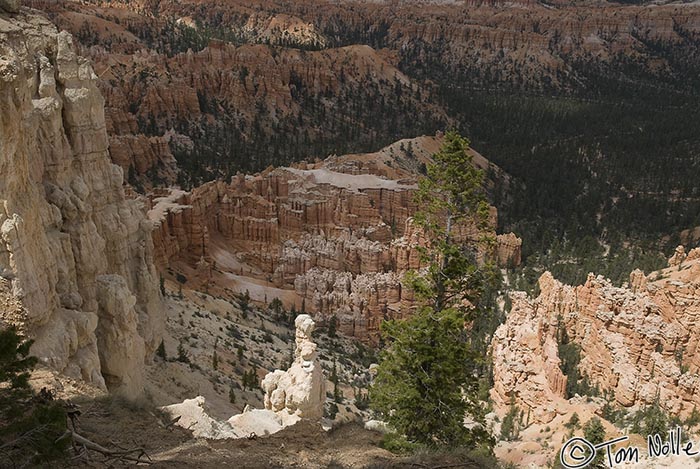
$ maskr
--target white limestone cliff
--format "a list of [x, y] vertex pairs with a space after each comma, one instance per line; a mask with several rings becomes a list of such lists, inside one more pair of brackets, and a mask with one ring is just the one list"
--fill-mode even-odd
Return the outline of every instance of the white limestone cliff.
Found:
[[126, 199], [122, 185], [123, 171], [110, 162], [102, 96], [96, 86], [96, 77], [88, 61], [77, 54], [70, 34], [58, 31], [46, 18], [29, 9], [21, 9], [13, 15], [1, 12], [8, 7], [3, 3], [0, 15], [0, 274], [11, 285], [9, 295], [22, 305], [21, 316], [6, 317], [0, 310], [0, 323], [17, 325], [34, 343], [31, 352], [46, 364], [65, 374], [132, 397], [143, 392], [144, 363], [160, 342], [164, 321], [156, 271], [153, 265], [151, 228], [138, 201]]

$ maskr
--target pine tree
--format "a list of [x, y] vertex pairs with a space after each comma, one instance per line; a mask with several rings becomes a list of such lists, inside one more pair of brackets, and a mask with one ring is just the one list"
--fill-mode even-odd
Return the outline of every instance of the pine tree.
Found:
[[295, 345], [293, 341], [292, 344], [289, 350], [288, 358], [286, 363], [285, 364], [284, 368], [287, 369], [291, 368], [291, 367], [294, 362], [294, 359]]
[[568, 423], [565, 424], [566, 427], [570, 429], [575, 429], [579, 427], [580, 425], [580, 419], [577, 413], [575, 411], [574, 413], [571, 417]]
[[[601, 421], [598, 417], [594, 417], [588, 421], [583, 428], [584, 437], [586, 440], [594, 445], [602, 443], [606, 437], [606, 431]], [[593, 463], [591, 463], [591, 467], [597, 467], [602, 461], [604, 456], [602, 451], [595, 458]]]
[[269, 309], [273, 312], [273, 316], [277, 322], [283, 317], [286, 316], [286, 311], [284, 311], [284, 306], [282, 302], [279, 298], [275, 297], [269, 304]]
[[257, 389], [259, 388], [258, 375], [258, 370], [257, 365], [253, 365], [253, 368], [250, 373], [250, 385], [251, 389]]
[[328, 336], [333, 338], [337, 336], [337, 319], [335, 315], [334, 315], [329, 319], [328, 332]]
[[244, 390], [247, 390], [249, 387], [249, 371], [247, 370], [245, 371], [244, 371], [242, 379], [242, 385]]
[[502, 440], [511, 441], [518, 439], [520, 430], [518, 417], [519, 409], [515, 404], [514, 399], [511, 399], [509, 411], [504, 417], [501, 427], [501, 432], [500, 436]]
[[334, 386], [333, 393], [334, 403], [341, 403], [343, 398], [342, 393], [339, 387], [339, 378], [337, 370], [337, 361], [334, 359], [332, 371], [330, 379]]
[[483, 273], [476, 262], [476, 245], [493, 242], [484, 236], [468, 241], [459, 235], [471, 226], [481, 233], [488, 224], [489, 208], [482, 189], [483, 174], [473, 166], [466, 139], [453, 132], [448, 132], [442, 147], [427, 167], [427, 176], [420, 181], [416, 197], [419, 209], [413, 220], [423, 231], [430, 245], [420, 252], [427, 268], [423, 273], [410, 272], [404, 281], [414, 290], [418, 305], [417, 311], [407, 319], [384, 322], [381, 327], [383, 338], [388, 345], [381, 353], [377, 375], [370, 391], [370, 404], [401, 435], [413, 442], [428, 446], [491, 445], [493, 441], [482, 428], [466, 429], [462, 423], [467, 412], [478, 421], [483, 421], [483, 412], [478, 400], [478, 379], [474, 375], [480, 370], [479, 357], [472, 349], [465, 324], [477, 317], [476, 309], [483, 286]]
[[64, 457], [70, 438], [60, 438], [67, 429], [65, 408], [58, 402], [53, 400], [50, 391], [42, 398], [35, 396], [29, 385], [29, 374], [36, 364], [38, 359], [28, 356], [32, 341], [23, 341], [14, 328], [0, 330], [0, 446], [5, 461], [18, 467], [35, 466], [49, 466], [48, 462]]
[[239, 307], [241, 311], [243, 318], [247, 318], [247, 314], [250, 310], [250, 295], [248, 289], [242, 294], [238, 295], [238, 299]]

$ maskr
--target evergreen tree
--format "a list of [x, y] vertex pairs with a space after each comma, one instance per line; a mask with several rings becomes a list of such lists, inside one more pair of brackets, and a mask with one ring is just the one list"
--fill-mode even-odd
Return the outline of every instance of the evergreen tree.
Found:
[[29, 385], [29, 374], [37, 362], [37, 358], [28, 356], [32, 341], [23, 341], [14, 328], [0, 330], [0, 449], [6, 462], [19, 467], [46, 465], [50, 461], [64, 457], [66, 448], [70, 442], [70, 438], [60, 438], [66, 430], [66, 414], [62, 405], [53, 399], [51, 393], [42, 391], [39, 396], [35, 396]]
[[337, 336], [337, 319], [335, 315], [334, 315], [329, 319], [328, 332], [328, 336], [333, 338]]
[[573, 430], [574, 429], [578, 428], [580, 424], [580, 419], [577, 413], [575, 411], [574, 413], [571, 417], [568, 423], [565, 424], [566, 427]]
[[420, 250], [424, 260], [428, 262], [428, 275], [418, 275], [414, 272], [409, 278], [409, 283], [421, 300], [438, 312], [454, 306], [473, 319], [476, 309], [462, 306], [477, 303], [484, 283], [484, 272], [476, 263], [477, 246], [495, 243], [494, 239], [480, 234], [478, 239], [465, 239], [464, 232], [476, 228], [481, 234], [488, 227], [490, 207], [483, 191], [483, 173], [473, 165], [467, 140], [453, 132], [448, 132], [440, 151], [433, 156], [434, 162], [428, 165], [426, 177], [421, 179], [415, 198], [419, 208], [414, 217], [415, 222], [424, 232], [431, 246]]
[[[606, 439], [606, 431], [601, 421], [598, 417], [594, 417], [588, 421], [583, 428], [584, 436], [586, 440], [594, 445], [601, 443]], [[599, 467], [602, 461], [604, 456], [603, 452], [599, 452], [591, 464], [591, 467]]]
[[183, 363], [188, 363], [190, 362], [189, 357], [182, 343], [181, 342], [178, 346], [177, 350], [178, 356], [177, 355], [177, 360]]
[[659, 434], [663, 439], [669, 428], [669, 421], [668, 417], [661, 406], [658, 397], [652, 404], [643, 411], [644, 435], [654, 435]]
[[284, 366], [284, 369], [288, 369], [291, 368], [291, 367], [294, 362], [294, 359], [295, 345], [293, 341], [290, 348], [287, 361]]
[[502, 423], [500, 436], [502, 440], [511, 441], [519, 439], [520, 423], [518, 417], [520, 413], [518, 408], [515, 404], [514, 399], [511, 399], [509, 411], [505, 416]]
[[479, 232], [487, 225], [489, 209], [482, 188], [482, 173], [473, 166], [466, 139], [449, 131], [439, 152], [433, 156], [434, 162], [427, 166], [427, 176], [420, 181], [416, 197], [419, 209], [414, 219], [429, 241], [429, 247], [421, 251], [427, 266], [427, 270], [407, 274], [406, 283], [414, 290], [418, 305], [417, 311], [406, 320], [385, 321], [381, 327], [384, 339], [388, 345], [381, 353], [377, 375], [370, 391], [370, 404], [394, 428], [410, 441], [429, 446], [491, 445], [492, 441], [483, 428], [466, 429], [463, 424], [464, 414], [469, 413], [478, 421], [483, 421], [483, 413], [478, 398], [479, 356], [472, 350], [469, 333], [464, 326], [478, 315], [476, 309], [483, 286], [483, 274], [475, 259], [478, 244], [491, 242], [487, 237], [467, 240], [460, 236], [465, 227], [475, 227]]
[[330, 379], [334, 386], [333, 393], [333, 398], [335, 403], [342, 403], [342, 393], [339, 387], [339, 378], [337, 370], [337, 361], [334, 359], [332, 371]]
[[258, 370], [257, 365], [253, 365], [253, 368], [250, 373], [250, 385], [251, 389], [257, 389], [260, 387], [260, 383], [258, 381]]
[[281, 300], [276, 297], [270, 302], [269, 306], [269, 310], [273, 313], [273, 317], [278, 321], [284, 316], [286, 315], [286, 311], [284, 311], [284, 306]]
[[249, 291], [247, 290], [242, 294], [238, 295], [238, 299], [239, 307], [241, 310], [243, 317], [245, 318], [250, 309], [250, 298]]

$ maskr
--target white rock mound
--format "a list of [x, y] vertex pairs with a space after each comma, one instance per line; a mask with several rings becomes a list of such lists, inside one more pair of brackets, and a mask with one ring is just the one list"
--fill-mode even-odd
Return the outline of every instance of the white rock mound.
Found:
[[181, 403], [163, 407], [163, 410], [177, 420], [176, 424], [184, 428], [191, 430], [194, 436], [200, 438], [220, 439], [227, 438], [236, 438], [232, 428], [225, 422], [220, 422], [214, 419], [207, 414], [205, 408], [206, 402], [204, 396], [198, 396], [192, 399], [186, 399]]
[[288, 371], [276, 370], [266, 375], [262, 382], [264, 396], [265, 409], [245, 409], [243, 413], [233, 416], [225, 422], [216, 421], [205, 412], [205, 397], [199, 396], [181, 403], [162, 407], [170, 416], [179, 419], [176, 424], [192, 431], [194, 436], [213, 439], [240, 438], [273, 434], [304, 419], [320, 421], [323, 415], [323, 408], [325, 400], [325, 378], [316, 351], [317, 346], [310, 338], [316, 324], [309, 315], [299, 315], [296, 319], [296, 341], [295, 360]]
[[323, 415], [323, 405], [325, 401], [325, 380], [319, 359], [316, 352], [317, 346], [311, 339], [311, 335], [315, 327], [315, 323], [310, 316], [304, 314], [297, 317], [295, 321], [296, 333], [295, 359], [288, 371], [277, 370], [266, 375], [262, 382], [262, 387], [265, 392], [264, 402], [265, 408], [279, 414], [286, 421], [294, 417], [301, 419], [320, 419]]

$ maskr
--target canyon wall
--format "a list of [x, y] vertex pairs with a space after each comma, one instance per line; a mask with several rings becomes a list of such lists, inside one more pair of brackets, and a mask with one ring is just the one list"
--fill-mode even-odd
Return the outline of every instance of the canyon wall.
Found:
[[124, 171], [110, 162], [104, 112], [104, 102], [96, 84], [98, 80], [87, 60], [77, 55], [70, 33], [58, 31], [47, 19], [25, 8], [15, 15], [0, 14], [0, 198], [0, 295], [14, 307], [0, 311], [0, 320], [6, 325], [15, 325], [34, 342], [31, 353], [50, 366], [68, 375], [134, 398], [143, 391], [144, 363], [159, 344], [164, 321], [153, 255], [151, 223], [146, 220], [141, 202], [126, 199], [122, 185]]
[[[177, 178], [173, 152], [177, 155], [185, 175], [212, 169], [211, 178], [229, 175], [228, 167], [257, 172], [269, 164], [277, 165], [308, 157], [325, 157], [335, 148], [349, 147], [341, 142], [349, 136], [366, 147], [387, 140], [375, 129], [391, 121], [394, 128], [412, 129], [407, 135], [417, 135], [412, 115], [428, 116], [435, 121], [447, 122], [446, 113], [427, 101], [428, 89], [422, 91], [380, 53], [365, 44], [325, 49], [325, 39], [312, 32], [313, 26], [284, 15], [249, 17], [239, 30], [222, 28], [221, 33], [226, 40], [212, 38], [206, 28], [179, 30], [191, 21], [178, 17], [176, 28], [147, 14], [141, 15], [115, 8], [93, 10], [93, 5], [68, 2], [61, 5], [44, 5], [60, 26], [74, 32], [86, 46], [83, 51], [93, 61], [106, 102], [112, 160], [124, 169], [131, 182], [173, 184]], [[386, 119], [388, 105], [400, 100], [403, 112]], [[295, 46], [274, 48], [256, 43], [261, 41]], [[269, 141], [265, 149], [256, 150], [255, 142]], [[290, 31], [288, 36], [270, 37], [276, 31]], [[185, 36], [205, 41], [190, 44]], [[278, 142], [288, 140], [291, 144], [280, 147]]]
[[679, 249], [669, 263], [669, 268], [646, 276], [639, 269], [631, 273], [629, 285], [617, 288], [601, 276], [590, 275], [585, 284], [574, 287], [560, 283], [547, 272], [539, 279], [540, 293], [536, 299], [530, 299], [523, 293], [512, 294], [512, 309], [503, 325], [498, 328], [493, 341], [494, 385], [492, 396], [497, 408], [506, 409], [512, 402], [524, 409], [531, 409], [535, 419], [546, 422], [552, 419], [564, 399], [567, 379], [561, 372], [558, 351], [557, 331], [563, 327], [571, 341], [580, 347], [579, 371], [616, 403], [625, 407], [650, 404], [658, 400], [665, 409], [675, 415], [688, 415], [700, 402], [700, 363], [697, 352], [700, 339], [697, 326], [700, 316], [700, 249], [691, 250], [686, 257]]
[[240, 171], [255, 172], [272, 163], [277, 166], [309, 157], [324, 157], [333, 152], [374, 148], [400, 136], [415, 135], [449, 127], [469, 129], [473, 137], [483, 140], [483, 131], [446, 104], [464, 92], [477, 94], [502, 88], [537, 96], [581, 95], [583, 105], [604, 104], [600, 97], [627, 83], [656, 88], [663, 82], [669, 92], [694, 89], [700, 37], [700, 8], [693, 2], [643, 5], [521, 1], [515, 2], [347, 2], [304, 0], [290, 2], [271, 0], [213, 2], [108, 0], [100, 2], [32, 0], [33, 7], [44, 9], [59, 26], [73, 32], [83, 46], [82, 52], [93, 60], [107, 104], [107, 122], [112, 160], [124, 169], [129, 181], [147, 188], [178, 181], [172, 154], [177, 155], [183, 179], [192, 176], [192, 185]]
[[[172, 190], [154, 195], [149, 216], [155, 225], [153, 236], [157, 263], [164, 268], [178, 259], [193, 267], [202, 262], [225, 274], [252, 277], [282, 291], [292, 290], [297, 296], [296, 306], [325, 318], [336, 316], [339, 332], [369, 340], [377, 340], [381, 320], [402, 316], [411, 311], [412, 294], [401, 283], [404, 271], [421, 268], [420, 255], [416, 248], [426, 243], [410, 219], [416, 208], [413, 199], [418, 174], [416, 169], [427, 162], [442, 140], [439, 136], [419, 138], [398, 142], [373, 154], [335, 156], [317, 164], [301, 164], [296, 167], [270, 169], [253, 176], [238, 175], [228, 183], [222, 181], [207, 183], [190, 192]], [[479, 253], [479, 259], [519, 263], [521, 240], [513, 235], [497, 237], [496, 247]], [[459, 234], [465, 243], [475, 243], [477, 232], [466, 227]], [[475, 164], [490, 165], [481, 155], [474, 154]], [[496, 227], [496, 211], [493, 207], [490, 226]]]

